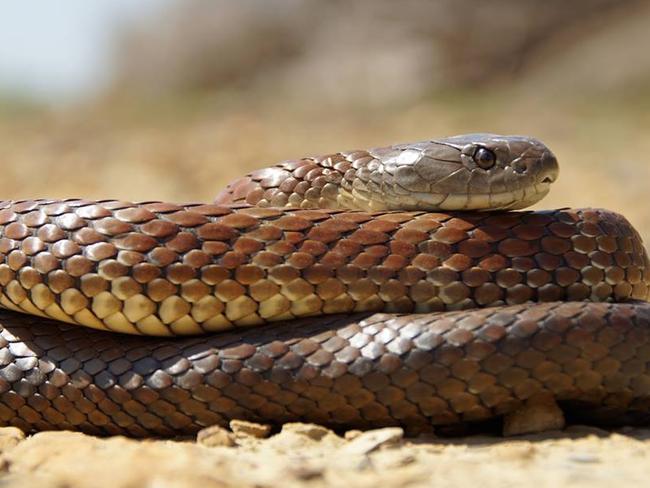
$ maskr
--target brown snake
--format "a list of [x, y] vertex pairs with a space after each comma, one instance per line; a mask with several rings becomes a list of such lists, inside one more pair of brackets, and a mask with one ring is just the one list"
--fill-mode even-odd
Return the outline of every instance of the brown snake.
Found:
[[[649, 262], [638, 234], [622, 216], [603, 210], [557, 210], [542, 212], [503, 212], [534, 203], [546, 194], [558, 171], [554, 155], [539, 142], [528, 138], [477, 134], [364, 151], [353, 151], [281, 163], [234, 182], [211, 204], [69, 200], [6, 201], [0, 204], [0, 306], [0, 380], [0, 423], [29, 431], [59, 429], [137, 436], [184, 434], [239, 418], [276, 424], [288, 421], [313, 421], [341, 429], [401, 425], [416, 433], [440, 426], [480, 422], [521, 411], [522, 407], [556, 400], [567, 414], [600, 423], [644, 422], [650, 410], [650, 305], [640, 301], [648, 298]], [[131, 335], [92, 330], [65, 322]], [[367, 209], [346, 212], [337, 206]], [[201, 334], [190, 337], [143, 337]]]

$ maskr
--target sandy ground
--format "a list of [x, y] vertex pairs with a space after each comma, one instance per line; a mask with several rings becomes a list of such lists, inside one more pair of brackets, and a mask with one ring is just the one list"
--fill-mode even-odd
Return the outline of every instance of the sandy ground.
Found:
[[199, 437], [199, 441], [135, 441], [120, 437], [101, 439], [70, 432], [47, 432], [24, 438], [21, 432], [11, 428], [0, 429], [0, 482], [1, 486], [104, 487], [145, 487], [168, 488], [193, 487], [262, 487], [273, 486], [296, 487], [357, 486], [361, 487], [428, 486], [465, 487], [480, 483], [483, 488], [531, 485], [538, 487], [609, 487], [614, 483], [625, 486], [641, 486], [647, 483], [647, 466], [650, 455], [650, 430], [626, 429], [616, 432], [608, 432], [589, 427], [575, 426], [564, 431], [517, 438], [473, 437], [458, 439], [419, 438], [403, 439], [401, 428], [381, 429], [362, 433], [350, 432], [343, 438], [322, 427], [306, 424], [287, 424], [281, 432], [266, 439], [256, 438], [262, 432], [245, 428], [236, 433], [214, 432]]

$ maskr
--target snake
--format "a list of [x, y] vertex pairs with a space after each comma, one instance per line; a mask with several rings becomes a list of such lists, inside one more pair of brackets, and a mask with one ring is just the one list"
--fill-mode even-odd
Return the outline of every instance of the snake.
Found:
[[206, 427], [244, 420], [276, 425], [294, 421], [313, 422], [341, 430], [399, 426], [415, 433], [499, 422], [525, 409], [552, 402], [568, 417], [605, 425], [647, 421], [650, 410], [650, 348], [649, 261], [638, 232], [619, 214], [601, 209], [521, 210], [545, 197], [559, 172], [556, 156], [537, 138], [491, 134], [466, 135], [284, 161], [231, 182], [211, 203], [126, 202], [117, 200], [37, 199], [0, 201], [0, 424], [30, 432], [65, 429], [97, 434], [139, 437], [191, 435]]

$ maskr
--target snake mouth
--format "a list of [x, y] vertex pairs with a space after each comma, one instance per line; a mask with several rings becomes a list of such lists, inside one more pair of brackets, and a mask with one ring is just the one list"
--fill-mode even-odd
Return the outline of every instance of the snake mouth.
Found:
[[555, 180], [556, 179], [550, 176], [545, 176], [540, 183], [545, 184], [550, 184], [554, 183]]
[[[528, 186], [517, 190], [492, 193], [474, 193], [440, 194], [421, 192], [412, 192], [407, 195], [401, 195], [382, 194], [381, 199], [370, 198], [373, 203], [369, 205], [374, 209], [380, 208], [388, 210], [451, 211], [483, 211], [512, 210], [524, 208], [536, 203], [549, 193], [551, 182], [543, 182], [535, 185]], [[367, 206], [369, 202], [365, 202]]]
[[341, 191], [340, 196], [344, 197], [353, 208], [370, 211], [392, 210], [403, 211], [487, 211], [518, 210], [535, 204], [549, 193], [551, 185], [555, 179], [553, 175], [548, 175], [540, 182], [517, 189], [499, 192], [473, 193], [469, 192], [446, 194], [442, 193], [393, 191], [388, 189], [381, 193], [363, 192], [355, 188], [351, 192]]

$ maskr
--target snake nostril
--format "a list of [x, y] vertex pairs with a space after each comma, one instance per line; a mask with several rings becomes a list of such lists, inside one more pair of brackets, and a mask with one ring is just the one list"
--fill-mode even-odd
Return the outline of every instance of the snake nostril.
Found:
[[543, 184], [551, 184], [555, 182], [558, 178], [559, 174], [559, 169], [557, 160], [553, 154], [547, 151], [542, 159], [542, 169], [539, 175], [538, 180]]
[[527, 172], [528, 168], [528, 164], [524, 161], [519, 160], [521, 161], [515, 161], [513, 164], [513, 168], [516, 173], [523, 174]]

